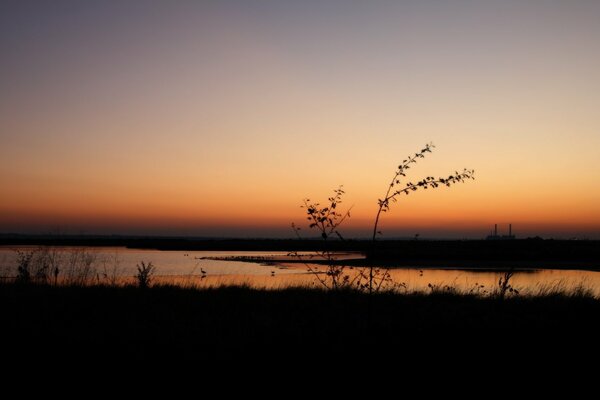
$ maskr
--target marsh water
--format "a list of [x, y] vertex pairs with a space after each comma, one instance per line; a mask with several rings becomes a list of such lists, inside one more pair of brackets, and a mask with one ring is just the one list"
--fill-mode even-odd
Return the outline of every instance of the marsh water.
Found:
[[[66, 247], [0, 246], [0, 277], [9, 279], [17, 274], [19, 254], [35, 253], [34, 258], [58, 266], [63, 273], [67, 271], [74, 272], [79, 268], [87, 268], [88, 278], [101, 283], [110, 280], [132, 278], [136, 272], [136, 265], [142, 261], [151, 262], [156, 268], [156, 279], [165, 283], [205, 285], [242, 284], [264, 288], [282, 288], [295, 285], [319, 285], [315, 275], [307, 271], [308, 266], [302, 263], [292, 263], [286, 252], [242, 251], [167, 251], [125, 248], [121, 247]], [[439, 290], [456, 290], [467, 292], [487, 293], [497, 287], [501, 272], [470, 269], [451, 269], [441, 265], [437, 268], [402, 268], [390, 270], [391, 278], [402, 290], [425, 291], [435, 288]], [[553, 289], [569, 290], [583, 286], [600, 296], [600, 272], [576, 270], [532, 269], [515, 273], [511, 280], [512, 286], [523, 292], [540, 293]], [[339, 254], [339, 258], [357, 258], [358, 253]], [[260, 262], [248, 262], [248, 258], [259, 259]], [[357, 269], [347, 269], [348, 273], [353, 274]], [[310, 264], [314, 268], [324, 268]]]

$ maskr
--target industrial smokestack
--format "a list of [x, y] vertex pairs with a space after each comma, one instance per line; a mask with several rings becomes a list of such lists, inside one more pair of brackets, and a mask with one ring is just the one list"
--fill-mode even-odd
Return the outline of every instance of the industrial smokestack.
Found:
[[495, 236], [499, 235], [498, 234], [498, 229], [497, 224], [495, 224], [494, 235]]
[[509, 224], [509, 236], [512, 236], [512, 224]]

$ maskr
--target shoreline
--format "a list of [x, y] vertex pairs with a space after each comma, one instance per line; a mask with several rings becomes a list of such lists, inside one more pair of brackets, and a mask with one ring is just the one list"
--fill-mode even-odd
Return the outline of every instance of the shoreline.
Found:
[[[360, 267], [411, 268], [430, 268], [472, 270], [490, 270], [501, 271], [512, 268], [521, 270], [540, 269], [558, 269], [600, 271], [600, 240], [583, 240], [523, 239], [490, 241], [485, 240], [389, 240], [374, 242], [367, 240], [326, 241], [318, 240], [265, 239], [211, 239], [176, 237], [95, 236], [91, 235], [54, 236], [50, 235], [5, 235], [0, 235], [0, 246], [52, 246], [100, 248], [111, 247], [121, 247], [134, 250], [189, 251], [213, 251], [310, 252], [329, 251], [339, 253], [355, 253], [363, 254], [364, 258], [357, 259], [337, 260], [338, 264]], [[244, 257], [243, 261], [256, 262], [270, 262], [305, 263], [305, 260], [295, 260], [291, 257], [283, 257], [266, 260], [262, 257]], [[312, 259], [309, 263], [322, 264], [323, 261]]]
[[600, 264], [596, 263], [576, 262], [563, 261], [559, 262], [554, 261], [500, 261], [456, 260], [450, 261], [428, 260], [376, 260], [372, 261], [364, 258], [360, 259], [337, 260], [332, 263], [325, 260], [307, 260], [273, 259], [269, 260], [248, 258], [241, 260], [235, 257], [220, 257], [216, 258], [208, 257], [206, 259], [226, 261], [240, 261], [264, 264], [287, 265], [285, 264], [296, 265], [301, 264], [334, 265], [361, 268], [367, 268], [371, 266], [379, 268], [400, 269], [414, 269], [447, 270], [484, 272], [503, 272], [510, 270], [517, 272], [534, 272], [538, 270], [548, 269], [567, 270], [580, 270], [596, 272], [600, 272]]

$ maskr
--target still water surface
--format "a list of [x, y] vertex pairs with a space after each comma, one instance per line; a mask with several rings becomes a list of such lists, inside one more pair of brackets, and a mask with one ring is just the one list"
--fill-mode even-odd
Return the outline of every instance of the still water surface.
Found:
[[[207, 286], [226, 284], [246, 284], [257, 287], [278, 288], [294, 285], [318, 285], [314, 275], [307, 272], [307, 267], [303, 264], [284, 262], [288, 252], [238, 251], [169, 251], [119, 248], [95, 248], [51, 247], [41, 251], [53, 252], [55, 258], [59, 264], [64, 266], [76, 254], [85, 253], [92, 262], [93, 274], [101, 281], [102, 277], [109, 275], [130, 278], [136, 273], [136, 266], [140, 261], [151, 262], [156, 266], [157, 281]], [[446, 269], [441, 264], [439, 268], [406, 268], [389, 270], [394, 282], [404, 284], [409, 291], [419, 290], [428, 291], [430, 284], [442, 290], [447, 286], [458, 290], [485, 293], [494, 289], [497, 285], [500, 273], [487, 271]], [[511, 282], [514, 287], [525, 293], [530, 292], [537, 293], [545, 289], [558, 287], [568, 290], [582, 285], [593, 290], [596, 295], [600, 295], [600, 272], [573, 270], [546, 270], [516, 272]], [[18, 255], [16, 250], [29, 251], [40, 249], [37, 247], [14, 247], [0, 246], [0, 277], [16, 276]], [[239, 261], [245, 257], [265, 258], [265, 263]], [[238, 257], [236, 261], [207, 259], [208, 258]], [[282, 262], [272, 262], [273, 258]]]

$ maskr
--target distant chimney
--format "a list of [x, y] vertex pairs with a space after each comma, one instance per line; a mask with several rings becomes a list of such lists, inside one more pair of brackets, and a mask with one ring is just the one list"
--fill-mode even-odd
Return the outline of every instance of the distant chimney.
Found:
[[512, 224], [509, 224], [509, 236], [512, 236]]
[[498, 234], [498, 229], [497, 224], [495, 224], [494, 235], [495, 236], [499, 235]]

